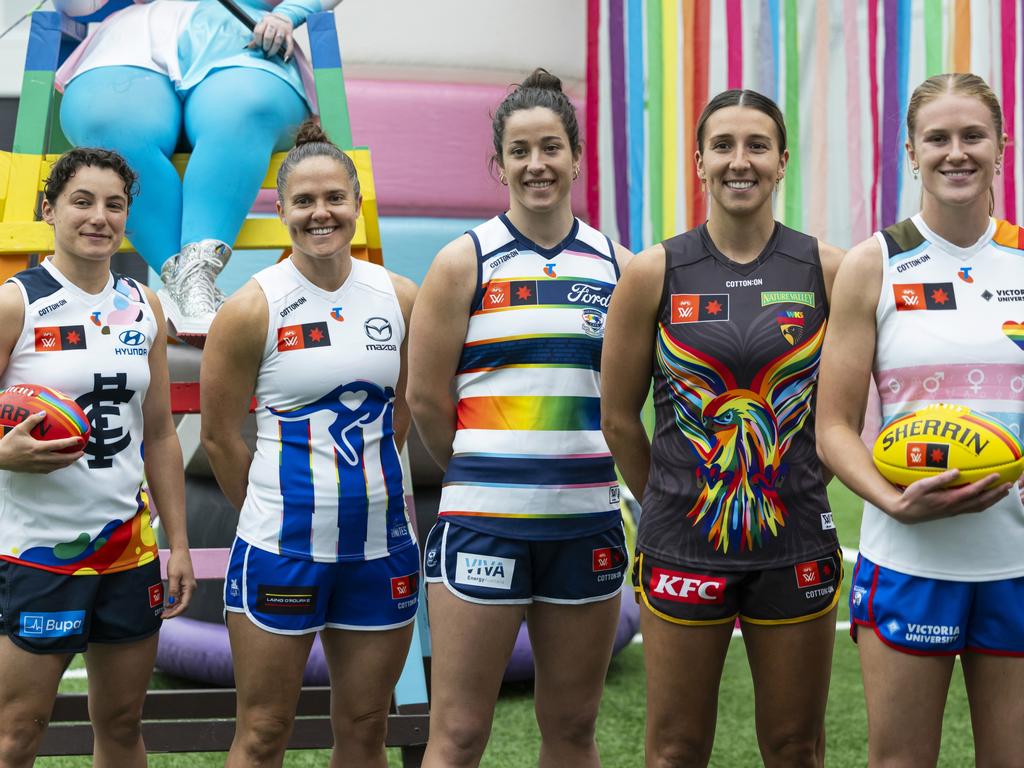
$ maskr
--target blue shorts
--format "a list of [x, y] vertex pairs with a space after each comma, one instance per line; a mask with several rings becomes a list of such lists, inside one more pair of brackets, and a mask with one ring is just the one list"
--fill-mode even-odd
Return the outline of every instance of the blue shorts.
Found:
[[452, 593], [469, 602], [491, 604], [528, 604], [534, 601], [563, 604], [579, 604], [609, 599], [619, 592], [625, 576], [628, 560], [622, 524], [595, 534], [565, 540], [528, 540], [499, 537], [475, 531], [453, 522], [439, 520], [429, 533], [425, 546], [425, 577], [428, 582], [443, 582]]
[[298, 559], [263, 551], [237, 537], [232, 547], [225, 583], [224, 596], [226, 610], [245, 614], [259, 627], [275, 634], [305, 634], [326, 628], [357, 630], [387, 630], [405, 625], [415, 620], [419, 594], [419, 550], [415, 543], [385, 557], [371, 560], [324, 563]]
[[850, 596], [851, 635], [855, 641], [858, 626], [871, 627], [882, 642], [897, 650], [914, 655], [953, 655], [967, 651], [1009, 656], [1024, 656], [1024, 577], [984, 582], [959, 582], [913, 576], [876, 565], [861, 554], [856, 563]]

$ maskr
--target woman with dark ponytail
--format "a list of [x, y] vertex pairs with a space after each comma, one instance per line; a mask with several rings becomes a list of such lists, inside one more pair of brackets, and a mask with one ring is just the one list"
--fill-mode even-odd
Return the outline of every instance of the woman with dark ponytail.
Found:
[[[358, 178], [352, 161], [312, 123], [305, 123], [278, 174], [278, 212], [292, 239], [292, 256], [260, 272], [227, 301], [211, 325], [201, 372], [203, 443], [222, 491], [241, 513], [225, 582], [225, 604], [238, 692], [237, 727], [227, 766], [282, 765], [306, 662], [316, 632], [320, 634], [333, 685], [331, 711], [335, 750], [331, 765], [386, 766], [384, 740], [391, 695], [406, 658], [418, 603], [419, 553], [407, 522], [399, 451], [410, 425], [405, 399], [405, 329], [416, 291], [412, 282], [350, 255], [361, 203]], [[258, 404], [256, 453], [253, 457], [240, 432], [254, 395]]]
[[630, 253], [572, 215], [569, 192], [580, 171], [581, 146], [575, 111], [558, 78], [539, 68], [505, 98], [493, 118], [494, 163], [509, 192], [509, 209], [442, 248], [425, 279], [412, 326], [410, 403], [420, 434], [432, 456], [446, 470], [439, 519], [427, 538], [425, 559], [433, 648], [431, 730], [424, 766], [449, 768], [478, 765], [485, 748], [502, 677], [524, 616], [528, 624], [535, 663], [536, 714], [541, 734], [540, 766], [599, 766], [594, 729], [617, 622], [626, 554], [614, 465], [599, 428], [600, 358], [606, 310], [613, 289]]
[[[708, 196], [708, 221], [643, 251], [625, 274], [612, 302], [603, 359], [602, 427], [626, 483], [642, 505], [633, 578], [641, 609], [647, 679], [646, 766], [707, 766], [713, 747], [721, 673], [738, 619], [754, 682], [755, 722], [760, 756], [766, 766], [822, 766], [825, 746], [824, 722], [843, 563], [826, 493], [826, 477], [815, 451], [813, 406], [819, 353], [824, 335], [832, 283], [842, 252], [775, 221], [772, 196], [784, 176], [789, 155], [783, 114], [772, 100], [751, 90], [730, 89], [713, 97], [697, 121], [694, 162]], [[653, 381], [655, 424], [652, 440], [639, 416]]]

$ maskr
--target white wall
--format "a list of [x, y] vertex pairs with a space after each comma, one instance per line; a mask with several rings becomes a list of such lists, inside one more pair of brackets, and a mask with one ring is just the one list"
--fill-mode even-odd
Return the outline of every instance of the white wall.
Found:
[[[344, 0], [337, 10], [344, 63], [349, 77], [375, 77], [504, 83], [516, 81], [536, 66], [544, 66], [568, 81], [584, 79], [586, 0]], [[20, 91], [29, 24], [27, 20], [0, 41], [0, 96], [17, 96]], [[4, 29], [26, 11], [35, 6], [38, 0], [0, 0], [0, 29]], [[48, 2], [44, 10], [53, 8]]]

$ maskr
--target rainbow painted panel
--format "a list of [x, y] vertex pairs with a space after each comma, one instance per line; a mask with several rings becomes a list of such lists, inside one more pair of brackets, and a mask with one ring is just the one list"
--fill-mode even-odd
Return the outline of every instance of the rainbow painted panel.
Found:
[[11, 557], [0, 557], [7, 561], [57, 573], [76, 575], [92, 575], [113, 573], [130, 570], [146, 564], [157, 558], [158, 552], [155, 536], [151, 527], [148, 497], [145, 491], [140, 491], [137, 498], [138, 513], [126, 521], [112, 520], [92, 539], [84, 532], [75, 540], [57, 544], [52, 547], [41, 546], [28, 549]]
[[596, 397], [551, 396], [547, 397], [523, 396], [499, 396], [495, 397], [472, 397], [460, 399], [457, 410], [459, 429], [551, 430], [594, 430], [600, 428], [600, 400]]

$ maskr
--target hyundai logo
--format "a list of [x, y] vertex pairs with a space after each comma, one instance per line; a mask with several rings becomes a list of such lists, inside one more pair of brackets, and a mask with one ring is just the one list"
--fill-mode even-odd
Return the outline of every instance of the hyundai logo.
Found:
[[392, 327], [389, 321], [381, 317], [372, 317], [364, 322], [364, 329], [367, 336], [372, 340], [378, 342], [386, 342], [391, 340], [393, 334]]
[[127, 330], [122, 332], [119, 336], [121, 343], [131, 347], [139, 346], [145, 343], [147, 338], [141, 331], [135, 330]]

